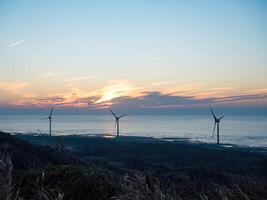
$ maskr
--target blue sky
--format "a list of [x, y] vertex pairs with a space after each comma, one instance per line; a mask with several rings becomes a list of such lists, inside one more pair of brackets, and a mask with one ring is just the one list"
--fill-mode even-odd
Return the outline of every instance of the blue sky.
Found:
[[[137, 108], [144, 106], [138, 99], [148, 93], [157, 92], [163, 96], [192, 98], [197, 101], [201, 101], [212, 98], [228, 98], [234, 96], [243, 96], [235, 102], [211, 102], [215, 105], [229, 107], [240, 104], [249, 107], [266, 107], [267, 82], [266, 78], [267, 66], [267, 2], [258, 0], [192, 1], [188, 0], [180, 1], [62, 1], [26, 1], [0, 0], [0, 96], [0, 107], [39, 107], [53, 105], [84, 108], [88, 106], [84, 99], [94, 105], [109, 106], [115, 105], [118, 98], [126, 98], [136, 99], [138, 103]], [[189, 104], [176, 101], [171, 103], [175, 108], [187, 106], [198, 106], [199, 103]], [[160, 96], [163, 106], [170, 107]], [[254, 95], [255, 99], [247, 98], [248, 95]]]

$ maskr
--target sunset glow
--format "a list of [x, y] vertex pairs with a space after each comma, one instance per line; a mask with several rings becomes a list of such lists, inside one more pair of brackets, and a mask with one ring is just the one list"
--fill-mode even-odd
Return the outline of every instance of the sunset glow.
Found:
[[[42, 3], [33, 1], [27, 2], [16, 1], [11, 4], [7, 1], [1, 3], [0, 12], [0, 26], [1, 30], [0, 43], [1, 65], [0, 84], [0, 107], [4, 109], [23, 108], [44, 108], [53, 105], [63, 109], [74, 108], [102, 109], [111, 106], [118, 106], [118, 102], [130, 100], [131, 106], [142, 109], [144, 103], [142, 99], [151, 98], [150, 94], [154, 94], [153, 99], [149, 99], [150, 107], [172, 108], [208, 106], [214, 104], [228, 107], [236, 106], [263, 107], [267, 105], [266, 53], [267, 41], [266, 10], [266, 4], [258, 1], [252, 4], [237, 0], [226, 3], [212, 1], [191, 3], [184, 1], [174, 1], [147, 3], [141, 1], [100, 4], [96, 2], [90, 2], [70, 3], [65, 6], [58, 2]], [[185, 100], [180, 102], [179, 97]]]

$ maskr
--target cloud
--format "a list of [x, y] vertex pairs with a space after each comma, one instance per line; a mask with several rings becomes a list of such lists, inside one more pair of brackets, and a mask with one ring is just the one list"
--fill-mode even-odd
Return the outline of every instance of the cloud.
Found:
[[155, 82], [151, 84], [157, 86], [165, 85], [173, 83], [173, 81], [163, 81], [159, 82]]
[[28, 83], [22, 82], [11, 82], [5, 81], [7, 82], [2, 81], [2, 83], [0, 80], [0, 105], [10, 105], [12, 102], [17, 101], [22, 98], [24, 90], [28, 87]]
[[130, 97], [128, 96], [112, 99], [112, 106], [118, 109], [133, 110], [147, 109], [151, 110], [156, 109], [168, 109], [191, 108], [195, 108], [208, 107], [212, 105], [216, 105], [220, 106], [221, 105], [225, 106], [225, 104], [230, 106], [232, 104], [237, 102], [237, 106], [239, 105], [243, 105], [239, 103], [248, 102], [249, 107], [249, 101], [256, 100], [262, 103], [266, 103], [267, 106], [267, 94], [247, 94], [235, 96], [230, 96], [219, 98], [207, 98], [199, 99], [194, 96], [183, 96], [168, 94], [164, 94], [160, 92], [156, 91], [154, 92], [144, 92], [142, 96], [136, 97]]
[[116, 80], [118, 81], [113, 81], [107, 86], [99, 90], [95, 91], [95, 95], [96, 93], [99, 97], [100, 96], [102, 97], [95, 102], [97, 103], [106, 103], [109, 101], [110, 101], [115, 98], [126, 96], [139, 96], [142, 89], [141, 87], [137, 87], [131, 84], [127, 81], [123, 80]]
[[99, 77], [94, 75], [92, 76], [77, 77], [68, 79], [65, 80], [69, 82], [79, 81], [91, 79], [93, 79], [97, 77]]
[[104, 108], [102, 106], [104, 105], [98, 105], [94, 103], [99, 97], [90, 97], [82, 98], [70, 99], [60, 96], [53, 96], [55, 97], [43, 98], [36, 98], [32, 101], [26, 102], [22, 102], [28, 106], [37, 107], [41, 107], [39, 108], [50, 106], [48, 105], [52, 105], [58, 108], [87, 108], [96, 109], [100, 109]]
[[13, 92], [21, 89], [26, 87], [27, 85], [28, 87], [28, 83], [22, 82], [0, 82], [0, 90], [4, 90], [13, 91]]
[[118, 98], [113, 100], [113, 106], [118, 107], [130, 108], [135, 109], [143, 109], [174, 108], [178, 108], [190, 106], [196, 106], [202, 104], [211, 103], [212, 100], [206, 99], [201, 100], [197, 99], [196, 99], [192, 96], [176, 96], [168, 94], [164, 94], [160, 92], [156, 91], [154, 92], [144, 92], [142, 96], [134, 98], [130, 97], [124, 97]]
[[[223, 91], [230, 91], [232, 93], [236, 94], [232, 88], [225, 87], [205, 88], [201, 90], [212, 94], [208, 95], [201, 95], [199, 91], [203, 88], [201, 84], [197, 84], [187, 85], [184, 90], [182, 86], [176, 87], [176, 92], [173, 90], [168, 90], [164, 92], [158, 90], [152, 91], [147, 87], [139, 87], [126, 80], [120, 80], [110, 81], [108, 85], [100, 89], [94, 90], [90, 90], [87, 85], [83, 87], [82, 86], [69, 83], [69, 84], [61, 80], [57, 82], [51, 81], [45, 84], [41, 81], [34, 84], [30, 84], [22, 82], [0, 82], [1, 105], [24, 107], [34, 107], [38, 108], [53, 105], [64, 108], [76, 108], [101, 109], [109, 107], [114, 107], [119, 109], [135, 111], [138, 110], [165, 110], [191, 108], [199, 108], [208, 107], [212, 105], [221, 106], [256, 106], [267, 106], [267, 92], [261, 88], [260, 92], [256, 92], [253, 90], [237, 95], [232, 95], [225, 92], [223, 96]], [[84, 80], [88, 78], [92, 78], [95, 76], [85, 76], [68, 79], [71, 81], [75, 81]], [[47, 73], [47, 77], [55, 75], [52, 73]], [[191, 92], [191, 90], [196, 91], [198, 92]]]
[[223, 97], [215, 98], [210, 98], [212, 101], [220, 103], [221, 103], [238, 102], [254, 100], [262, 100], [266, 102], [267, 104], [267, 93], [262, 93], [264, 94], [257, 93], [259, 94], [247, 94], [232, 96]]
[[47, 97], [48, 98], [40, 98], [26, 99], [17, 103], [13, 105], [30, 107], [28, 106], [37, 107], [46, 107], [52, 105], [63, 108], [87, 108], [96, 110], [111, 107], [121, 110], [132, 112], [146, 110], [165, 110], [185, 108], [200, 108], [209, 107], [214, 105], [219, 106], [229, 106], [236, 105], [237, 107], [243, 105], [242, 102], [246, 102], [249, 107], [251, 101], [259, 102], [263, 105], [267, 106], [267, 94], [248, 94], [232, 96], [213, 98], [207, 98], [199, 99], [194, 96], [182, 96], [171, 94], [165, 94], [158, 91], [151, 91], [147, 92], [144, 92], [140, 95], [135, 97], [131, 96], [120, 96], [104, 101], [101, 95], [96, 95], [84, 97], [80, 97], [74, 94], [73, 96], [64, 95]]
[[10, 46], [8, 47], [12, 48], [17, 46], [23, 43], [25, 40], [19, 40], [21, 41], [17, 41], [8, 45]]
[[66, 99], [62, 97], [51, 97], [49, 98], [38, 98], [35, 100], [42, 102], [62, 102]]

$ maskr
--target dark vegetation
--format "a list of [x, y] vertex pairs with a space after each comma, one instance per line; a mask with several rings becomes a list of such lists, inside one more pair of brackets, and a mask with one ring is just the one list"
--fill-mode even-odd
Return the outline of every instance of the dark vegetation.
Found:
[[[0, 189], [1, 200], [22, 199], [26, 200], [35, 199], [63, 199], [84, 200], [88, 199], [99, 200], [111, 199], [142, 200], [171, 200], [175, 199], [182, 200], [190, 199], [201, 200], [231, 199], [242, 200], [262, 200], [267, 199], [267, 156], [262, 149], [244, 148], [236, 147], [228, 148], [205, 144], [193, 144], [179, 141], [169, 142], [148, 138], [123, 137], [119, 140], [100, 137], [70, 136], [59, 136], [55, 137], [43, 136], [21, 135], [13, 136], [0, 132], [0, 139], [1, 162], [0, 168], [1, 172]], [[11, 169], [12, 173], [8, 173]], [[6, 194], [10, 194], [8, 198]]]

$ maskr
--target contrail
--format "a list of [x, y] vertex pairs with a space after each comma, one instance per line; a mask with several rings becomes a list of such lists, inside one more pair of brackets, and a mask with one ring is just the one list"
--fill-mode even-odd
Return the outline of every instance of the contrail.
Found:
[[16, 46], [24, 42], [24, 40], [22, 40], [9, 44], [9, 48], [10, 46], [11, 48]]

